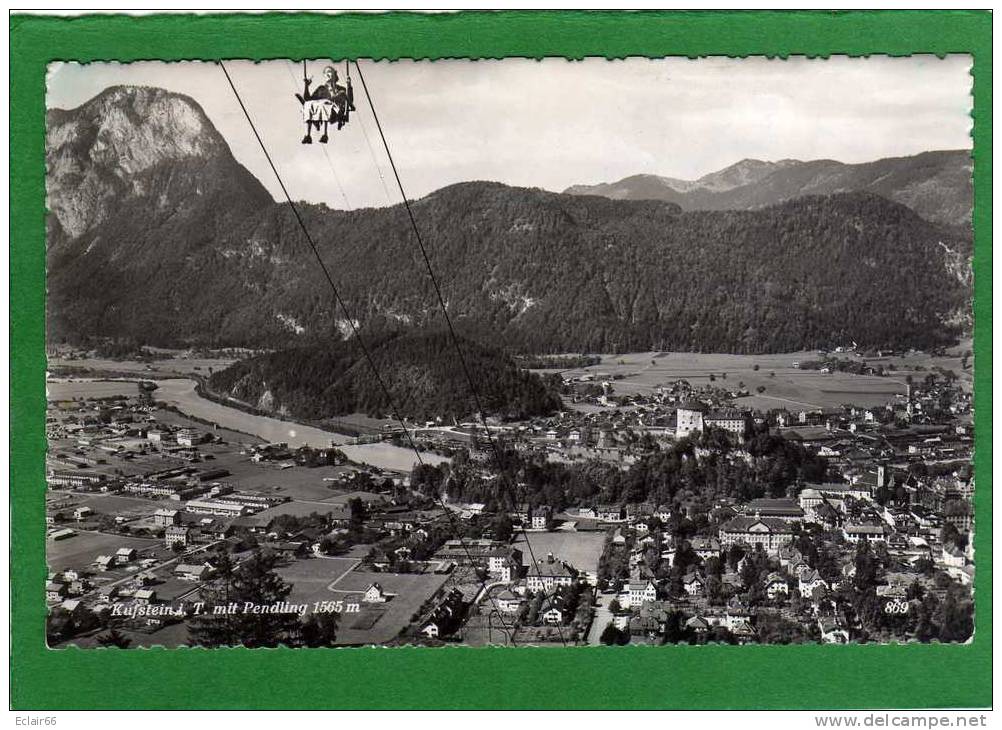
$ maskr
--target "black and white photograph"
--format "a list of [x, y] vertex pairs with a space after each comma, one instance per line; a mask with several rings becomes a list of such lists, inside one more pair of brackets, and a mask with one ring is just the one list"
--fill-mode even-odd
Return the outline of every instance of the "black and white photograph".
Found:
[[51, 63], [46, 88], [46, 640], [48, 647], [385, 647], [965, 643], [974, 637], [972, 96], [971, 56], [937, 56], [439, 60], [322, 59]]

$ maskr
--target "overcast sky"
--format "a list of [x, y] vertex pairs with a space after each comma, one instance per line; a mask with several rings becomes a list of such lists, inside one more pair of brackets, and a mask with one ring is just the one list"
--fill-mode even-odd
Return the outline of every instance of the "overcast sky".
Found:
[[[763, 59], [549, 60], [360, 62], [409, 197], [416, 198], [449, 184], [469, 180], [488, 180], [560, 191], [571, 184], [607, 182], [642, 172], [692, 180], [746, 158], [772, 160], [829, 158], [851, 163], [938, 149], [970, 148], [970, 57], [958, 55], [940, 59], [933, 56], [771, 60]], [[327, 151], [337, 176], [335, 180], [320, 144], [303, 145], [300, 106], [293, 96], [302, 86], [302, 65], [279, 61], [256, 64], [236, 61], [226, 64], [293, 197], [341, 208], [397, 203], [400, 199], [360, 83], [353, 76], [357, 114], [343, 131], [334, 133]], [[211, 63], [57, 64], [51, 66], [47, 102], [50, 107], [75, 108], [112, 84], [154, 85], [190, 95], [201, 105], [236, 155], [278, 198], [280, 191], [220, 69]], [[308, 64], [314, 81], [320, 82], [325, 61]]]

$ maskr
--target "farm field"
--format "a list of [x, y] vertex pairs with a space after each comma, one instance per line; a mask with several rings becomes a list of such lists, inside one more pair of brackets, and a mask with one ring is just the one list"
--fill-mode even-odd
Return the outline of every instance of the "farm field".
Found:
[[325, 477], [333, 478], [344, 470], [337, 467], [322, 467], [312, 468], [297, 466], [283, 469], [273, 462], [254, 463], [246, 454], [230, 453], [216, 459], [211, 465], [228, 469], [232, 474], [217, 481], [228, 483], [243, 491], [259, 492], [264, 494], [286, 496], [299, 500], [322, 501], [334, 499], [345, 493], [340, 490], [331, 488], [334, 484], [323, 481]]
[[450, 577], [446, 575], [428, 574], [400, 574], [352, 571], [335, 587], [342, 591], [356, 591], [357, 593], [328, 593], [336, 599], [360, 598], [362, 593], [372, 582], [378, 582], [387, 594], [395, 594], [384, 604], [362, 604], [360, 614], [344, 615], [338, 633], [338, 644], [380, 643], [392, 640], [406, 626], [425, 601], [439, 590]]
[[117, 396], [135, 397], [139, 394], [138, 383], [133, 381], [111, 381], [80, 379], [58, 379], [52, 378], [47, 381], [47, 393], [49, 401], [65, 401], [86, 398], [107, 398]]
[[163, 542], [153, 539], [139, 538], [90, 532], [79, 532], [75, 535], [59, 541], [47, 539], [47, 561], [51, 570], [61, 571], [73, 568], [86, 568], [100, 555], [114, 554], [120, 547], [133, 547], [141, 554], [153, 548], [160, 548]]
[[[295, 562], [279, 568], [277, 572], [287, 581], [293, 584], [293, 589], [286, 601], [291, 603], [312, 605], [315, 601], [342, 601], [361, 604], [359, 613], [342, 613], [338, 632], [338, 644], [363, 644], [389, 641], [398, 635], [421, 605], [443, 585], [449, 576], [430, 574], [413, 575], [359, 571], [353, 569], [360, 561], [352, 558], [312, 558]], [[367, 604], [361, 602], [362, 593], [372, 582], [378, 582], [388, 594], [396, 594], [384, 604]]]
[[[776, 408], [809, 409], [836, 407], [844, 403], [865, 406], [875, 406], [890, 402], [906, 393], [905, 375], [919, 377], [934, 366], [957, 372], [960, 382], [969, 386], [972, 376], [971, 370], [962, 370], [960, 353], [966, 348], [963, 344], [946, 356], [936, 357], [921, 353], [898, 357], [867, 360], [887, 367], [892, 364], [898, 371], [884, 377], [802, 370], [794, 367], [794, 363], [818, 359], [817, 351], [758, 355], [647, 352], [616, 355], [602, 355], [602, 363], [584, 368], [562, 371], [564, 377], [594, 376], [595, 381], [612, 380], [615, 394], [652, 394], [658, 386], [683, 378], [696, 386], [709, 385], [711, 373], [717, 385], [737, 389], [740, 382], [755, 395], [738, 400], [742, 406], [764, 410]], [[855, 355], [837, 354], [841, 359], [863, 360]], [[762, 394], [754, 394], [759, 386], [766, 388]]]
[[55, 356], [48, 359], [49, 368], [73, 368], [98, 372], [135, 373], [149, 378], [188, 376], [195, 374], [208, 375], [211, 371], [224, 369], [238, 360], [230, 358], [188, 358], [171, 351], [160, 351], [163, 357], [147, 362], [132, 360], [116, 360], [105, 358], [71, 358]]
[[[99, 513], [130, 517], [152, 515], [157, 509], [173, 506], [169, 501], [151, 500], [115, 495], [95, 493], [53, 492], [60, 496], [64, 496], [72, 500], [76, 506], [87, 506]], [[60, 509], [65, 511], [65, 507]]]
[[381, 499], [378, 495], [362, 492], [353, 492], [336, 497], [323, 501], [311, 501], [297, 500], [283, 503], [260, 512], [254, 518], [262, 524], [266, 524], [279, 515], [291, 515], [299, 517], [304, 517], [314, 513], [326, 514], [355, 496], [367, 501], [373, 501]]
[[330, 584], [341, 579], [360, 563], [357, 559], [337, 557], [325, 558], [317, 557], [297, 560], [279, 567], [275, 570], [284, 580], [293, 585], [293, 589], [287, 600], [291, 603], [302, 603], [311, 604], [316, 601], [325, 600], [335, 600], [345, 596], [337, 596], [327, 588]]
[[[578, 570], [596, 573], [605, 538], [605, 532], [572, 532], [568, 531], [544, 532], [528, 531], [527, 535], [533, 552], [537, 560], [545, 560], [548, 553], [552, 553], [554, 557], [567, 562]], [[523, 552], [523, 563], [531, 567], [532, 556], [525, 544], [526, 534], [517, 533], [517, 538], [514, 545]]]

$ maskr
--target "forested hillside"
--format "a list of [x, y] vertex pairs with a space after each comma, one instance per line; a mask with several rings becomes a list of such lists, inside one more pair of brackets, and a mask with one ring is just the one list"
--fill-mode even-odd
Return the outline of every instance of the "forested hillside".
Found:
[[[486, 182], [455, 184], [414, 202], [414, 212], [453, 319], [466, 336], [516, 351], [539, 353], [680, 350], [752, 353], [832, 346], [854, 340], [862, 346], [928, 348], [953, 342], [970, 324], [969, 234], [954, 227], [931, 223], [903, 205], [866, 192], [802, 197], [762, 209], [684, 212], [672, 203], [559, 194]], [[79, 109], [49, 115], [50, 207], [48, 337], [54, 341], [96, 337], [127, 338], [154, 345], [224, 345], [281, 348], [343, 338], [350, 332], [287, 204], [276, 204], [231, 154], [193, 100], [160, 90], [126, 88], [104, 94]], [[442, 318], [402, 206], [347, 212], [303, 204], [304, 218], [350, 309], [363, 328], [442, 326]], [[717, 187], [754, 177], [753, 170], [715, 181]], [[149, 130], [151, 108], [168, 128]]]

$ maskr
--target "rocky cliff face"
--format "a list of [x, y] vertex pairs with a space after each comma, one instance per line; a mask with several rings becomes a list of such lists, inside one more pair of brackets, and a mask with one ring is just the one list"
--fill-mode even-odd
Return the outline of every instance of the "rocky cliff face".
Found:
[[104, 222], [129, 199], [151, 198], [160, 210], [183, 204], [189, 193], [206, 194], [214, 181], [208, 179], [190, 189], [176, 185], [171, 174], [181, 165], [226, 175], [226, 168], [237, 173], [234, 183], [244, 188], [257, 202], [268, 193], [234, 161], [225, 142], [198, 104], [188, 97], [154, 88], [134, 87], [112, 87], [77, 109], [50, 111], [47, 121], [47, 188], [48, 206], [52, 216], [51, 227], [62, 240], [76, 238]]

